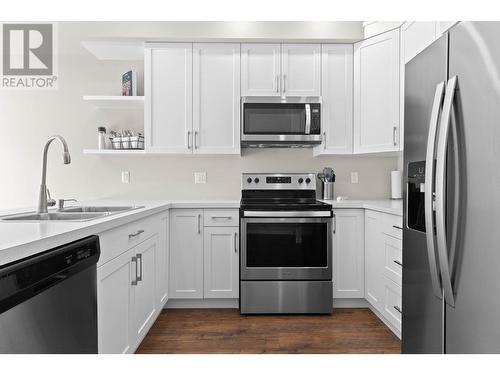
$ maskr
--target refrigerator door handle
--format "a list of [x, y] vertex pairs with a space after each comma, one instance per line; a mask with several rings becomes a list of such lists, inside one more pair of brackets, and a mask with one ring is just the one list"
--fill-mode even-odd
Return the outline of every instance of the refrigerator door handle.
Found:
[[[451, 280], [450, 265], [449, 261], [446, 229], [446, 157], [453, 104], [455, 93], [457, 80], [457, 76], [454, 76], [448, 80], [440, 124], [437, 149], [436, 176], [436, 224], [437, 244], [441, 274], [441, 279], [443, 287], [445, 300], [450, 306], [455, 307], [454, 295]], [[454, 225], [458, 225], [455, 221]]]
[[425, 195], [424, 199], [425, 205], [425, 220], [427, 248], [431, 279], [434, 295], [440, 299], [442, 298], [442, 289], [439, 274], [439, 267], [436, 254], [436, 243], [434, 233], [434, 229], [435, 225], [433, 208], [434, 200], [435, 152], [436, 142], [436, 137], [441, 106], [443, 99], [445, 82], [443, 81], [436, 86], [435, 94], [431, 114], [427, 144], [425, 170]]

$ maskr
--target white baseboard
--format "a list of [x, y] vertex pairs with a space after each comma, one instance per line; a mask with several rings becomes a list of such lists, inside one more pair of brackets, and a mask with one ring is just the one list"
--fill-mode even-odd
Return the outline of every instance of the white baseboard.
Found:
[[239, 308], [239, 299], [169, 299], [164, 307], [166, 309], [199, 308]]
[[333, 301], [333, 307], [334, 309], [339, 308], [368, 308], [369, 306], [367, 301], [363, 298], [334, 298]]

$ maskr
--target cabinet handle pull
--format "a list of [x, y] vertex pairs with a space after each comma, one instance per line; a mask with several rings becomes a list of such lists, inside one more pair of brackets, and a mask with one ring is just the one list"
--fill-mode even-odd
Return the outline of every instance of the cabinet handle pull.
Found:
[[132, 286], [136, 286], [138, 282], [138, 267], [137, 256], [136, 258], [135, 256], [131, 258], [131, 261], [135, 263], [135, 280], [132, 280], [131, 284]]
[[402, 314], [402, 311], [400, 307], [395, 305], [395, 306], [392, 307], [401, 314]]
[[402, 263], [401, 262], [397, 260], [393, 260], [394, 263], [402, 267]]
[[393, 145], [396, 146], [397, 146], [396, 135], [397, 131], [397, 127], [395, 125], [393, 128]]
[[287, 78], [286, 74], [283, 74], [283, 93], [287, 92], [286, 91], [286, 76]]
[[198, 131], [195, 131], [194, 134], [194, 148], [197, 149], [198, 149], [199, 145], [198, 144]]
[[191, 149], [190, 141], [191, 135], [191, 131], [188, 131], [187, 134], [187, 148], [190, 149]]
[[201, 234], [201, 214], [198, 214], [198, 234]]
[[277, 74], [276, 77], [276, 92], [279, 93], [279, 74]]
[[211, 219], [215, 220], [220, 219], [224, 219], [228, 220], [232, 219], [232, 216], [212, 216]]
[[395, 225], [393, 225], [393, 228], [401, 230], [404, 229], [402, 227]]
[[234, 252], [237, 253], [238, 249], [237, 238], [238, 234], [239, 233], [235, 232], [234, 248]]
[[323, 132], [324, 144], [324, 148], [326, 151], [327, 146], [326, 133], [326, 131]]
[[[137, 282], [143, 281], [142, 280], [143, 271], [142, 266], [142, 254], [137, 254], [136, 257], [137, 258], [136, 265], [136, 269], [140, 260], [140, 275], [136, 276], [136, 283]], [[136, 271], [136, 275], [137, 275], [137, 269]]]
[[333, 223], [334, 225], [333, 230], [333, 234], [336, 234], [336, 216], [337, 215], [333, 214]]
[[139, 229], [137, 232], [129, 234], [128, 236], [129, 238], [130, 239], [139, 235], [145, 232], [143, 231], [145, 230]]

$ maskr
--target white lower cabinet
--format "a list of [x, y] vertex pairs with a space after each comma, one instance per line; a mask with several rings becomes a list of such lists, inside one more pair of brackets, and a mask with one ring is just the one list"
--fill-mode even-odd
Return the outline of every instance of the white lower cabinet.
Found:
[[169, 298], [203, 298], [203, 210], [183, 209], [172, 209], [170, 215], [170, 249]]
[[[153, 323], [166, 301], [165, 283], [160, 284], [161, 275], [167, 274], [166, 264], [160, 260], [167, 258], [166, 228], [160, 225], [161, 217], [156, 216], [134, 222], [100, 234], [101, 252], [101, 259], [97, 269], [98, 317], [98, 352], [112, 354], [134, 352]], [[118, 254], [109, 260], [109, 254]], [[123, 246], [120, 251], [116, 244]], [[139, 237], [147, 233], [147, 237]]]
[[217, 298], [238, 298], [239, 292], [239, 239], [238, 210], [205, 209], [205, 210], [175, 209], [170, 212], [170, 267], [169, 298], [190, 299]]
[[334, 209], [334, 220], [333, 261], [333, 298], [364, 298], [365, 294], [364, 275], [364, 209]]
[[204, 227], [204, 298], [238, 298], [239, 290], [239, 243], [238, 239], [239, 227]]
[[135, 280], [132, 280], [132, 309], [131, 320], [132, 328], [131, 330], [133, 342], [140, 342], [154, 322], [156, 316], [157, 306], [155, 292], [156, 277], [155, 276], [156, 253], [158, 245], [158, 235], [154, 236], [134, 248], [136, 269]]
[[370, 210], [366, 210], [365, 215], [365, 297], [372, 307], [385, 319], [396, 334], [400, 335], [401, 325], [402, 265], [402, 217]]

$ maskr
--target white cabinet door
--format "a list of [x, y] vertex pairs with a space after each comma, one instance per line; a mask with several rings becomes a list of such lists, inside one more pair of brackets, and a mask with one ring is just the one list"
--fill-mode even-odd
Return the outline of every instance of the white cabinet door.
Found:
[[281, 87], [282, 95], [287, 96], [321, 96], [321, 46], [318, 44], [282, 44], [282, 80]]
[[238, 298], [239, 292], [239, 243], [238, 239], [239, 227], [204, 227], [204, 298]]
[[405, 64], [435, 41], [436, 37], [436, 33], [437, 23], [429, 21], [421, 21], [417, 22], [413, 21], [414, 22], [407, 22], [401, 27], [402, 47], [402, 53], [404, 64]]
[[240, 154], [240, 44], [199, 43], [193, 45], [193, 129], [194, 133], [193, 144], [193, 152], [204, 154]]
[[168, 210], [160, 219], [160, 227], [159, 240], [156, 258], [157, 259], [156, 266], [156, 276], [157, 308], [161, 310], [168, 300], [168, 280], [169, 264], [168, 266], [169, 258], [169, 215]]
[[386, 152], [399, 150], [399, 126], [400, 52], [400, 30], [397, 29], [354, 44], [354, 153]]
[[192, 137], [192, 43], [169, 43], [160, 47], [148, 48], [145, 53], [145, 136], [147, 151], [183, 154], [184, 153], [191, 153]]
[[360, 209], [334, 209], [335, 229], [333, 251], [333, 261], [334, 267], [333, 282], [334, 298], [364, 298], [364, 210]]
[[352, 98], [353, 88], [353, 44], [322, 44], [321, 84], [322, 108], [321, 122], [323, 134], [323, 143], [314, 149], [314, 155], [325, 154], [352, 154], [353, 118], [353, 102]]
[[381, 214], [377, 212], [369, 210], [365, 210], [365, 297], [369, 303], [373, 305], [378, 310], [382, 312], [384, 307], [383, 303], [383, 299], [385, 291], [385, 286], [383, 276], [385, 258], [383, 244], [383, 237], [381, 225]]
[[280, 96], [280, 74], [281, 48], [281, 44], [268, 44], [257, 43], [253, 44], [241, 44], [241, 96]]
[[170, 215], [170, 249], [169, 298], [203, 298], [203, 210], [181, 209], [172, 209]]
[[132, 302], [131, 285], [135, 271], [135, 264], [131, 261], [134, 255], [133, 249], [124, 253], [103, 265], [97, 269], [98, 313], [98, 352], [101, 354], [107, 354], [128, 353], [133, 344], [130, 323], [130, 317], [132, 309]]
[[132, 286], [133, 312], [131, 316], [131, 331], [134, 338], [133, 342], [137, 345], [145, 335], [154, 322], [157, 310], [156, 295], [156, 274], [155, 269], [156, 259], [156, 255], [158, 248], [158, 236], [157, 234], [133, 248], [135, 255], [137, 267], [137, 272], [135, 275], [136, 284]]

